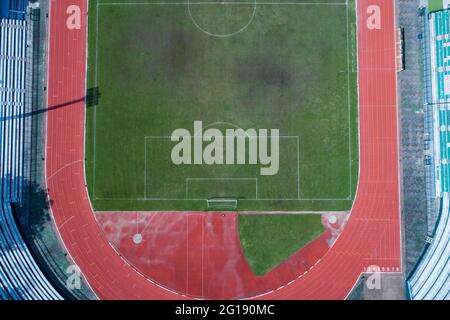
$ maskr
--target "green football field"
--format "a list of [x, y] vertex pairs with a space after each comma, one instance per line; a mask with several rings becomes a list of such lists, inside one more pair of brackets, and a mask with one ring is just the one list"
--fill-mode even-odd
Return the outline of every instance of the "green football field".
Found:
[[297, 214], [289, 215], [280, 214], [270, 215], [247, 215], [243, 214], [238, 217], [239, 236], [242, 249], [248, 263], [255, 275], [264, 275], [302, 248], [308, 243], [324, 232], [324, 228], [321, 223], [320, 215], [295, 215]]
[[[207, 199], [235, 199], [239, 210], [286, 211], [307, 211], [346, 210], [351, 207], [356, 187], [358, 168], [355, 19], [354, 1], [311, 1], [307, 2], [253, 1], [218, 2], [214, 1], [152, 2], [139, 3], [121, 0], [90, 1], [88, 51], [88, 94], [96, 96], [88, 100], [86, 138], [86, 173], [90, 196], [95, 210], [207, 210]], [[201, 135], [211, 128], [226, 134], [226, 130], [279, 129], [279, 161], [277, 174], [261, 175], [262, 163], [249, 163], [250, 138], [246, 140], [245, 163], [215, 164], [175, 164], [171, 156], [177, 142], [170, 138], [176, 129], [185, 129], [194, 137], [194, 121], [202, 121]], [[209, 142], [204, 141], [200, 144], [204, 151]]]

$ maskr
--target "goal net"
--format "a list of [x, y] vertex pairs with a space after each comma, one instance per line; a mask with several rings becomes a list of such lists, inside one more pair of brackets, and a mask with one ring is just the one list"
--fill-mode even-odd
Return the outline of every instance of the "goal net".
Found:
[[211, 199], [207, 199], [207, 210], [236, 210], [238, 201], [237, 199], [221, 198], [213, 198]]

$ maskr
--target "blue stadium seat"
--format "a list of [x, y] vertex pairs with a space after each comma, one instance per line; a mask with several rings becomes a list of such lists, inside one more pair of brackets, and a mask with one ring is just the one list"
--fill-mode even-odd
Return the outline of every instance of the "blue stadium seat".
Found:
[[[25, 299], [36, 300], [53, 300], [62, 298], [49, 282], [34, 259], [20, 232], [11, 208], [11, 203], [21, 203], [23, 195], [24, 162], [26, 122], [24, 117], [25, 111], [26, 81], [27, 51], [26, 41], [27, 31], [27, 20], [15, 19], [0, 19], [0, 99], [1, 103], [0, 154], [0, 299], [6, 299], [21, 300]], [[24, 11], [26, 1], [18, 0], [10, 0], [9, 5], [17, 11]]]
[[425, 19], [423, 27], [425, 60], [424, 66], [425, 84], [426, 126], [428, 135], [432, 137], [434, 153], [432, 170], [428, 175], [434, 178], [434, 187], [427, 190], [428, 197], [438, 197], [440, 201], [440, 210], [435, 228], [422, 255], [407, 282], [410, 299], [425, 300], [450, 300], [450, 294], [450, 102], [449, 85], [450, 55], [447, 48], [450, 44], [450, 10], [444, 10], [425, 15], [430, 19]]

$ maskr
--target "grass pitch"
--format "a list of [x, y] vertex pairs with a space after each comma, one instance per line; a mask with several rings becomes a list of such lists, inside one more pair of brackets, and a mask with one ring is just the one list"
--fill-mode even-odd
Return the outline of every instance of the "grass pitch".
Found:
[[239, 215], [238, 222], [241, 246], [246, 259], [254, 274], [259, 275], [264, 275], [296, 252], [325, 231], [321, 223], [321, 215], [297, 215]]
[[[356, 188], [358, 161], [357, 134], [356, 62], [354, 2], [337, 1], [326, 3], [311, 1], [306, 4], [291, 2], [236, 2], [223, 4], [219, 2], [154, 2], [138, 4], [123, 0], [119, 3], [90, 1], [89, 26], [88, 88], [97, 93], [98, 103], [87, 110], [86, 164], [88, 188], [95, 210], [204, 210], [208, 197], [239, 198], [238, 210], [345, 210], [350, 209]], [[203, 165], [175, 165], [169, 160], [173, 143], [169, 138], [174, 129], [185, 128], [192, 131], [194, 120], [202, 120], [205, 127], [231, 128], [280, 129], [280, 170], [276, 176], [260, 176], [258, 165], [211, 166]]]

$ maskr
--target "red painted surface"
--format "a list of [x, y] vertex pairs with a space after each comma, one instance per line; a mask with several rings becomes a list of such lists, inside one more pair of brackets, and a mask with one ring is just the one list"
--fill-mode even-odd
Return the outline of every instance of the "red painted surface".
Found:
[[[360, 127], [360, 178], [356, 199], [346, 227], [334, 245], [311, 270], [285, 287], [263, 296], [274, 299], [342, 299], [346, 297], [361, 273], [370, 265], [376, 265], [385, 271], [400, 271], [401, 267], [398, 179], [398, 146], [397, 131], [394, 0], [359, 0], [358, 5], [359, 107]], [[52, 212], [61, 237], [69, 252], [98, 296], [104, 299], [170, 299], [183, 297], [155, 284], [127, 263], [109, 243], [93, 214], [86, 191], [84, 173], [84, 102], [66, 103], [76, 101], [85, 96], [86, 26], [87, 0], [51, 0], [49, 55], [48, 104], [47, 125], [46, 174], [50, 197], [53, 201]], [[68, 30], [65, 23], [67, 6], [75, 4], [80, 6], [83, 13], [82, 30]], [[367, 7], [373, 3], [381, 7], [381, 30], [370, 30], [366, 28]], [[201, 267], [198, 262], [198, 252], [192, 252], [187, 256], [186, 262], [197, 270]], [[187, 221], [190, 227], [200, 228], [199, 218], [195, 217]], [[197, 287], [191, 287], [187, 282], [187, 292], [199, 292]], [[198, 246], [200, 241], [197, 237], [194, 244]]]
[[[294, 280], [309, 269], [329, 250], [335, 229], [329, 230], [280, 265], [264, 276], [255, 276], [247, 263], [240, 246], [236, 213], [225, 213], [211, 212], [205, 213], [183, 212], [104, 212], [95, 214], [108, 239], [129, 262], [145, 275], [163, 285], [176, 291], [193, 297], [217, 299], [232, 299], [253, 297], [276, 289]], [[140, 243], [132, 242], [135, 234], [141, 234], [144, 240]], [[337, 223], [338, 226], [345, 223], [345, 214], [340, 214], [344, 219]]]

